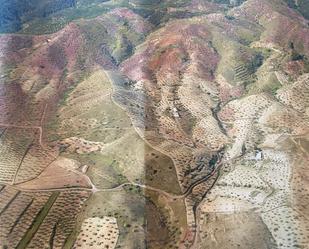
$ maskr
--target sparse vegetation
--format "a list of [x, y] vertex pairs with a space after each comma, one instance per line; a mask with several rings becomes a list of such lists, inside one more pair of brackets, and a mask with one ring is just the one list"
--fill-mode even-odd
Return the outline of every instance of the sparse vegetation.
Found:
[[0, 90], [0, 247], [7, 248], [174, 248], [274, 248], [277, 244], [280, 248], [305, 247], [308, 243], [307, 206], [308, 202], [306, 157], [308, 149], [308, 28], [306, 22], [295, 9], [304, 12], [306, 4], [302, 1], [289, 1], [290, 8], [281, 0], [272, 1], [262, 0], [235, 1], [171, 0], [146, 1], [142, 0], [54, 0], [43, 0], [39, 3], [21, 0], [18, 7], [15, 1], [5, 0], [0, 10], [6, 13], [0, 21], [0, 31], [19, 33], [0, 35], [1, 63]]

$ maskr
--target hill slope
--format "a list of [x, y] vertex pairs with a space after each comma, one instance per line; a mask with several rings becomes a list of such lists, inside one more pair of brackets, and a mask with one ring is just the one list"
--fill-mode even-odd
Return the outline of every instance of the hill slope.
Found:
[[4, 2], [1, 11], [7, 11], [1, 22], [2, 32], [11, 32], [0, 36], [0, 181], [0, 218], [8, 221], [0, 230], [0, 245], [9, 248], [38, 248], [42, 245], [51, 248], [180, 248], [305, 248], [308, 244], [308, 171], [307, 167], [309, 118], [309, 38], [306, 1], [262, 0], [233, 1], [171, 0], [146, 1], [140, 0], [120, 1], [59, 1], [44, 1], [37, 5], [28, 1], [16, 6], [13, 1]]

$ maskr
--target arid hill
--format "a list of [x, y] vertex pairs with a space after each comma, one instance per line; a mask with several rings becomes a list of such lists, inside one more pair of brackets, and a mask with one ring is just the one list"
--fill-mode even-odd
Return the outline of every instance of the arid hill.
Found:
[[215, 248], [221, 249], [248, 248], [305, 248], [309, 244], [308, 199], [309, 65], [309, 28], [305, 1], [264, 0], [230, 1], [177, 0], [147, 1], [80, 1], [55, 1], [63, 4], [52, 6], [46, 0], [32, 10], [39, 15], [32, 19], [27, 8], [16, 11], [0, 22], [1, 28], [10, 25], [9, 34], [0, 35], [0, 225], [0, 245], [4, 248]]

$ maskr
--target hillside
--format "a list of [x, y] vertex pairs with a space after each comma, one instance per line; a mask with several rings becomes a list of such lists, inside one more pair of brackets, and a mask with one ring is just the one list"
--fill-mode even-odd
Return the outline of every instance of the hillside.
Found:
[[0, 225], [0, 246], [4, 248], [135, 248], [193, 248], [232, 249], [305, 248], [309, 243], [308, 205], [309, 93], [309, 33], [307, 1], [267, 0], [228, 1], [222, 0], [157, 0], [103, 1], [97, 0], [5, 1], [0, 8], [0, 66]]

